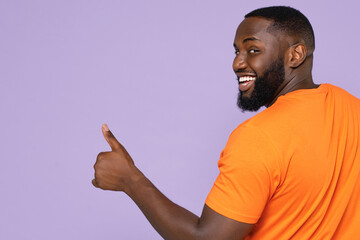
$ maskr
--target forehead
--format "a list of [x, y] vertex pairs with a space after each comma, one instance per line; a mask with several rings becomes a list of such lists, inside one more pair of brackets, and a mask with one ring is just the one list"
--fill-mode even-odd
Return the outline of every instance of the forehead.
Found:
[[272, 40], [276, 37], [267, 31], [268, 28], [273, 22], [264, 18], [258, 17], [248, 17], [250, 18], [245, 18], [240, 24], [237, 30], [235, 38], [235, 42], [245, 40], [243, 39], [250, 38], [255, 38], [260, 40], [261, 41], [267, 41]]

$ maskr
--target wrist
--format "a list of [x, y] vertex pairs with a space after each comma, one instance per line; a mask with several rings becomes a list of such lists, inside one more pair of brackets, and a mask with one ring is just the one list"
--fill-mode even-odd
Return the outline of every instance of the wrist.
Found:
[[130, 177], [125, 180], [124, 181], [124, 192], [131, 197], [131, 196], [141, 183], [145, 179], [146, 179], [145, 175], [135, 166], [134, 165], [134, 170]]

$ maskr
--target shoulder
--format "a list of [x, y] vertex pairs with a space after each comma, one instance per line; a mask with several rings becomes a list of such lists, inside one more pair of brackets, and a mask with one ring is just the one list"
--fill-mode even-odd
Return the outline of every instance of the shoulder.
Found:
[[222, 153], [222, 157], [231, 156], [231, 161], [235, 161], [239, 163], [249, 161], [251, 165], [262, 162], [264, 165], [273, 164], [279, 159], [280, 155], [278, 149], [274, 144], [272, 139], [270, 135], [260, 127], [253, 124], [252, 121], [246, 121], [238, 126], [231, 134], [225, 147]]
[[360, 104], [360, 99], [356, 97], [347, 91], [337, 86], [330, 84], [323, 84], [323, 87], [326, 88], [329, 95], [335, 97], [333, 98], [338, 98], [355, 103], [356, 103]]
[[266, 109], [244, 123], [256, 126], [265, 132], [269, 132], [290, 130], [304, 124], [308, 124], [328, 106], [332, 98], [352, 98], [357, 99], [343, 89], [330, 84], [321, 84], [317, 89], [303, 89], [295, 91], [279, 97], [277, 101], [270, 107]]

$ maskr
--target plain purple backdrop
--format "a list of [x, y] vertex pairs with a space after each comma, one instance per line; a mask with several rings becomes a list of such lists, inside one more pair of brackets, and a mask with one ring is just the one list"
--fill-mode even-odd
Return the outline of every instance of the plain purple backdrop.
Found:
[[231, 131], [239, 124], [254, 114], [240, 112], [236, 106], [237, 85], [231, 68], [234, 55], [232, 44], [236, 28], [247, 12], [259, 7], [274, 5], [290, 5], [302, 11], [309, 19], [315, 31], [316, 45], [313, 75], [316, 83], [333, 83], [360, 97], [360, 79], [358, 74], [360, 50], [359, 43], [360, 4], [356, 1], [280, 1], [276, 0], [262, 1], [100, 1], [90, 0], [54, 1], [36, 0], [30, 1], [0, 0], [0, 105], [1, 109], [0, 228], [0, 239], [32, 240], [161, 239], [132, 201], [124, 193], [103, 191], [92, 187], [93, 167], [98, 152], [110, 150], [101, 133], [101, 123], [108, 123], [114, 134], [126, 147], [139, 167], [163, 193], [175, 202], [199, 215], [207, 195], [218, 173], [217, 161]]

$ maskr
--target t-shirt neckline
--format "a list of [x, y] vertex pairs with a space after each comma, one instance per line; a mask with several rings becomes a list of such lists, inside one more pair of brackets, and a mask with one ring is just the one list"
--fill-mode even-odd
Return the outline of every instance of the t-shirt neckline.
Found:
[[287, 97], [295, 95], [304, 95], [318, 93], [322, 92], [327, 89], [328, 83], [321, 83], [323, 84], [318, 84], [320, 85], [316, 88], [306, 89], [301, 89], [295, 90], [291, 92], [287, 93], [284, 95], [279, 96], [277, 100], [279, 100], [281, 98]]

